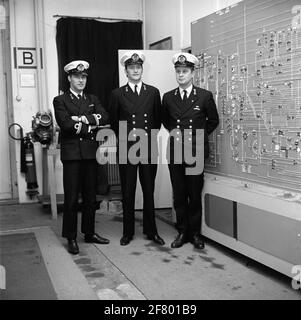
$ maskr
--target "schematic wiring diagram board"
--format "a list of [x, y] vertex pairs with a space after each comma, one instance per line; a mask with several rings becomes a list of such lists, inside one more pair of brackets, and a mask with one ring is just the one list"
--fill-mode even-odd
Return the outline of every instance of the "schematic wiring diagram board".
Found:
[[196, 69], [194, 83], [213, 92], [218, 107], [220, 125], [210, 137], [210, 156], [206, 163], [206, 172], [262, 183], [275, 187], [280, 187], [301, 192], [301, 27], [301, 0], [252, 1], [246, 0], [226, 8], [192, 23], [192, 53], [199, 58], [199, 65]]

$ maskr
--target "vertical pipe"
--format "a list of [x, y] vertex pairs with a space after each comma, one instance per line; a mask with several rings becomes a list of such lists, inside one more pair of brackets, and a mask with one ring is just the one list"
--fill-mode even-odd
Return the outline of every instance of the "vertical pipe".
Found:
[[[44, 0], [34, 0], [35, 38], [36, 42], [37, 64], [37, 83], [39, 111], [43, 112], [49, 110], [48, 104], [46, 84], [45, 67], [45, 58], [44, 52], [45, 48], [44, 23]], [[48, 193], [48, 178], [49, 172], [47, 162], [47, 149], [44, 147], [42, 147], [42, 194], [44, 199]]]
[[179, 22], [180, 31], [179, 29], [180, 35], [180, 49], [185, 49], [183, 48], [184, 46], [184, 9], [183, 0], [179, 0], [179, 5], [180, 9], [179, 12], [180, 16], [179, 18], [180, 24]]
[[142, 12], [143, 34], [143, 48], [144, 50], [148, 49], [146, 47], [146, 12], [145, 5], [146, 7], [145, 0], [142, 0]]
[[43, 79], [41, 69], [41, 63], [40, 48], [42, 48], [41, 43], [41, 32], [40, 19], [41, 21], [40, 13], [39, 2], [43, 0], [33, 0], [34, 6], [34, 16], [35, 36], [36, 57], [37, 59], [37, 80], [38, 100], [38, 107], [40, 111], [43, 111], [45, 105], [43, 99]]

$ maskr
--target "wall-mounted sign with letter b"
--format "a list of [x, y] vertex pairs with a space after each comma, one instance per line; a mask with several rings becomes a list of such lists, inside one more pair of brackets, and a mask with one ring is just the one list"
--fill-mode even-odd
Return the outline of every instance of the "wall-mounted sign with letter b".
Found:
[[[15, 68], [22, 69], [36, 69], [37, 67], [37, 53], [38, 55], [36, 48], [31, 48], [17, 47], [19, 48], [14, 47], [14, 64]], [[41, 69], [43, 69], [42, 56], [42, 49], [40, 49], [40, 53], [39, 51], [41, 64]]]

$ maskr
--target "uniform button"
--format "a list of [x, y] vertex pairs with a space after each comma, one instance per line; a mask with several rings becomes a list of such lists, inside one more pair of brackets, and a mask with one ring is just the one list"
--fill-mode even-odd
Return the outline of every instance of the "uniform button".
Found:
[[180, 121], [180, 119], [177, 119], [178, 124]]
[[177, 124], [177, 128], [180, 128], [179, 124], [178, 126]]
[[190, 130], [189, 134], [192, 135], [192, 132]]
[[187, 139], [190, 141], [191, 141], [191, 138]]
[[191, 129], [192, 127], [190, 124], [189, 128]]
[[149, 121], [145, 120], [145, 124], [146, 123]]
[[81, 141], [84, 139], [80, 138], [80, 142]]
[[145, 127], [146, 131], [148, 128], [149, 127]]
[[133, 137], [136, 137], [136, 134], [133, 134]]
[[137, 122], [133, 121], [132, 124], [135, 124]]
[[135, 114], [133, 114], [132, 117], [135, 118]]
[[145, 133], [145, 136], [149, 135], [147, 134], [149, 133]]
[[147, 117], [147, 114], [144, 114], [144, 117]]
[[176, 138], [177, 141], [179, 141], [179, 138]]
[[180, 131], [175, 132], [177, 133], [177, 135], [181, 134], [178, 132]]
[[136, 130], [136, 128], [133, 128], [133, 130]]
[[192, 122], [194, 120], [191, 119], [188, 121]]
[[90, 138], [93, 140], [94, 140], [94, 137]]

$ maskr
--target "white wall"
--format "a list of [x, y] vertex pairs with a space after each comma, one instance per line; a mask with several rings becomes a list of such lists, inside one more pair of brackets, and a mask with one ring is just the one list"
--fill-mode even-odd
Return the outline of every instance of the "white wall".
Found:
[[[27, 73], [34, 74], [36, 81], [39, 76], [38, 71], [34, 69], [14, 69], [13, 50], [11, 56], [13, 101], [14, 121], [18, 123], [24, 128], [24, 132], [31, 132], [31, 121], [32, 117], [37, 111], [50, 108], [53, 111], [52, 100], [58, 93], [58, 68], [56, 44], [55, 40], [56, 34], [56, 22], [58, 18], [54, 18], [53, 15], [62, 15], [88, 17], [97, 17], [127, 19], [136, 19], [143, 20], [142, 0], [88, 0], [84, 1], [76, 0], [38, 0], [38, 4], [40, 9], [38, 23], [42, 26], [39, 30], [41, 37], [41, 46], [44, 51], [44, 61], [45, 81], [44, 100], [46, 105], [39, 106], [39, 95], [38, 85], [42, 83], [38, 80], [36, 86], [32, 88], [21, 88], [19, 84], [19, 78], [21, 73]], [[11, 47], [36, 47], [35, 8], [35, 0], [10, 0], [10, 19]], [[24, 177], [20, 175], [20, 144], [16, 141], [16, 152], [18, 179], [18, 184], [19, 200], [21, 203], [35, 201], [28, 198], [26, 194], [26, 183]], [[41, 146], [37, 143], [35, 149], [39, 189], [40, 195], [42, 192], [42, 155]], [[62, 167], [58, 158], [57, 165], [57, 192], [62, 194]]]
[[171, 0], [167, 1], [153, 0], [144, 0], [145, 4], [145, 19], [146, 45], [145, 49], [149, 49], [149, 44], [160, 40], [167, 37], [172, 36], [173, 42], [173, 50], [180, 50], [191, 46], [191, 22], [192, 22], [230, 5], [238, 2], [241, 0], [212, 0], [208, 1], [204, 0]]
[[146, 45], [144, 49], [149, 49], [149, 44], [156, 42], [167, 37], [172, 36], [173, 45], [173, 49], [177, 50], [177, 49], [181, 47], [181, 35], [179, 31], [181, 22], [181, 0], [169, 0], [165, 1], [159, 0], [144, 0], [145, 6], [145, 41]]

